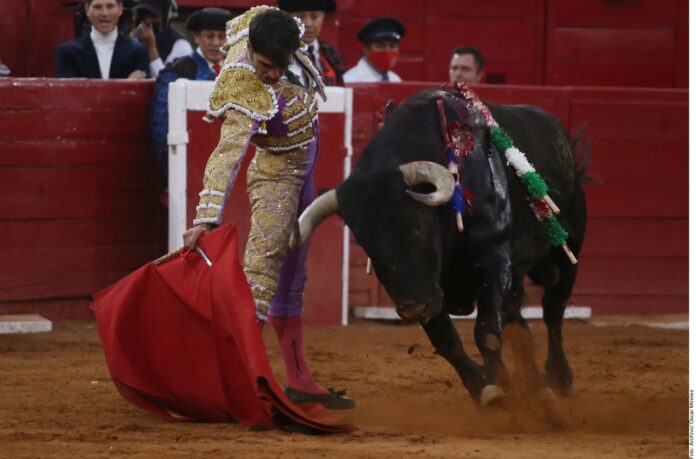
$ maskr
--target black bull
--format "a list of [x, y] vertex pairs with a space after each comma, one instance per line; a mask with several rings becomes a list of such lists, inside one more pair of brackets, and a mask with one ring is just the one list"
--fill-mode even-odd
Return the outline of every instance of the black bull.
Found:
[[[571, 263], [561, 248], [551, 246], [543, 228], [530, 209], [526, 192], [519, 178], [492, 144], [490, 132], [481, 113], [456, 93], [437, 88], [413, 95], [389, 115], [382, 129], [373, 136], [350, 176], [335, 189], [319, 197], [302, 216], [291, 245], [301, 244], [324, 218], [337, 211], [374, 264], [375, 273], [397, 306], [398, 315], [419, 321], [438, 353], [453, 365], [474, 400], [485, 402], [500, 397], [509, 379], [501, 358], [502, 326], [515, 323], [529, 333], [520, 311], [524, 293], [523, 282], [525, 275], [544, 287], [543, 316], [548, 331], [547, 382], [565, 394], [572, 386], [572, 375], [562, 345], [562, 318], [576, 278], [577, 266]], [[586, 210], [581, 171], [577, 168], [575, 154], [559, 120], [534, 106], [509, 106], [486, 103], [494, 117], [549, 185], [549, 194], [561, 210], [558, 220], [569, 233], [568, 246], [578, 255], [585, 235]], [[440, 129], [437, 100], [443, 99], [447, 123], [458, 122], [473, 138], [473, 151], [460, 162], [461, 186], [473, 192], [473, 213], [465, 216], [463, 233], [457, 230], [454, 213], [443, 202], [443, 182], [452, 177], [443, 166], [448, 164], [447, 148]], [[472, 313], [475, 304], [478, 309], [474, 335], [485, 365], [480, 366], [467, 356], [449, 314], [460, 315]], [[544, 384], [532, 358], [533, 374], [539, 387]], [[445, 185], [444, 197], [447, 201], [451, 193]]]

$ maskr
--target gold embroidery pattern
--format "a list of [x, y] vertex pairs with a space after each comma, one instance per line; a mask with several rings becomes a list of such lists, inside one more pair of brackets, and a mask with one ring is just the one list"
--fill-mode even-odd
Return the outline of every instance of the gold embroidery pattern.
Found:
[[[307, 93], [304, 89], [282, 80], [276, 87], [280, 97], [284, 97], [286, 101], [297, 99], [292, 105], [286, 105], [282, 112], [283, 121], [288, 127], [288, 136], [278, 137], [257, 135], [252, 138], [253, 143], [259, 147], [275, 151], [285, 151], [304, 146], [312, 140], [315, 136], [313, 124], [318, 112], [314, 89], [310, 89]], [[296, 119], [287, 122], [294, 117]]]
[[[234, 37], [242, 32], [246, 29], [248, 29], [251, 21], [255, 15], [263, 11], [272, 8], [266, 5], [262, 5], [251, 8], [241, 15], [227, 22], [228, 31], [227, 32], [228, 39]], [[231, 46], [227, 43], [223, 46], [223, 50], [227, 51]]]
[[242, 39], [229, 49], [223, 63], [223, 67], [228, 64], [232, 64], [237, 62], [246, 56], [247, 48], [248, 38], [244, 37], [246, 38]]
[[220, 140], [207, 162], [203, 179], [203, 191], [199, 201], [199, 206], [193, 223], [215, 223], [219, 225], [223, 207], [229, 192], [229, 185], [234, 182], [245, 152], [249, 135], [254, 121], [240, 112], [229, 111], [221, 127]]
[[292, 122], [288, 124], [288, 132], [292, 133], [308, 125], [311, 125], [313, 119], [317, 112], [316, 108], [313, 108]]
[[[300, 113], [305, 107], [303, 103], [302, 104], [301, 94], [296, 101], [296, 102], [289, 106], [287, 104], [284, 108], [282, 114], [285, 121]], [[289, 97], [285, 93], [285, 91], [283, 91], [286, 101], [292, 100], [293, 96]]]
[[252, 141], [257, 147], [272, 150], [290, 150], [299, 146], [304, 145], [314, 139], [314, 130], [310, 128], [292, 137], [253, 136]]
[[277, 105], [267, 88], [253, 72], [243, 67], [228, 67], [221, 72], [216, 81], [210, 97], [210, 112], [218, 111], [226, 107], [239, 110], [257, 119], [269, 119], [276, 113]]
[[259, 149], [247, 172], [248, 190], [252, 211], [251, 225], [244, 260], [244, 270], [251, 287], [259, 316], [266, 316], [270, 305], [272, 294], [277, 288], [281, 261], [288, 248], [288, 240], [297, 216], [299, 196], [305, 176], [305, 171], [308, 161], [308, 148], [304, 147], [295, 149], [283, 154], [275, 154]]

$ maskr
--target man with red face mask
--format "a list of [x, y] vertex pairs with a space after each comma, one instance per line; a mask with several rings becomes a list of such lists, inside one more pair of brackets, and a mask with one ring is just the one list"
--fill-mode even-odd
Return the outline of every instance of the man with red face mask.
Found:
[[404, 26], [398, 19], [389, 17], [381, 17], [373, 20], [366, 24], [358, 33], [358, 39], [364, 43], [364, 55], [356, 65], [344, 74], [344, 83], [391, 82], [402, 82], [401, 78], [392, 71], [398, 58], [400, 42], [406, 32]]

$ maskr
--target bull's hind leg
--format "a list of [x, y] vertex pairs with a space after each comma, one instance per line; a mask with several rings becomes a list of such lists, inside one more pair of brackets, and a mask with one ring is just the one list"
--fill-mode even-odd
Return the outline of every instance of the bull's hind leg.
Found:
[[[552, 248], [549, 255], [558, 270], [558, 281], [556, 285], [548, 286], [545, 290], [542, 302], [544, 318], [548, 334], [548, 353], [545, 368], [549, 385], [563, 394], [569, 394], [573, 381], [573, 375], [566, 358], [563, 346], [562, 323], [567, 303], [572, 293], [577, 273], [577, 265], [573, 265], [560, 248]], [[575, 189], [571, 205], [566, 211], [569, 218], [568, 228], [570, 235], [567, 242], [574, 255], [579, 256], [583, 244], [586, 220], [586, 209], [585, 196], [581, 189]]]
[[564, 394], [569, 393], [573, 380], [572, 371], [567, 361], [563, 347], [562, 324], [567, 302], [572, 292], [577, 272], [577, 266], [570, 263], [563, 252], [559, 249], [554, 249], [551, 255], [558, 267], [559, 273], [559, 280], [557, 284], [546, 288], [542, 299], [544, 321], [546, 325], [548, 334], [548, 354], [545, 367], [548, 382], [550, 386]]
[[474, 400], [479, 401], [483, 389], [485, 385], [485, 377], [482, 368], [472, 360], [466, 353], [463, 348], [460, 337], [454, 326], [448, 313], [443, 310], [436, 316], [422, 326], [438, 354], [445, 358], [456, 370], [463, 384], [467, 389]]

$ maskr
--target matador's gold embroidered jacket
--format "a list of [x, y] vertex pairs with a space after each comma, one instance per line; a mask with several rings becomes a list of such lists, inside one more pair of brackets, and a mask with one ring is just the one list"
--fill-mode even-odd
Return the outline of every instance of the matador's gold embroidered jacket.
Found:
[[257, 146], [257, 155], [282, 153], [308, 146], [315, 139], [315, 124], [318, 110], [316, 92], [324, 93], [321, 77], [304, 54], [296, 53], [296, 57], [311, 76], [312, 84], [308, 90], [283, 80], [273, 85], [266, 85], [257, 76], [247, 58], [248, 26], [253, 16], [267, 7], [262, 6], [253, 8], [228, 23], [227, 55], [221, 73], [216, 79], [214, 88], [210, 96], [207, 118], [220, 117], [224, 119], [219, 144], [211, 155], [207, 164], [194, 224], [205, 223], [219, 224], [225, 200], [230, 191], [250, 142]]

